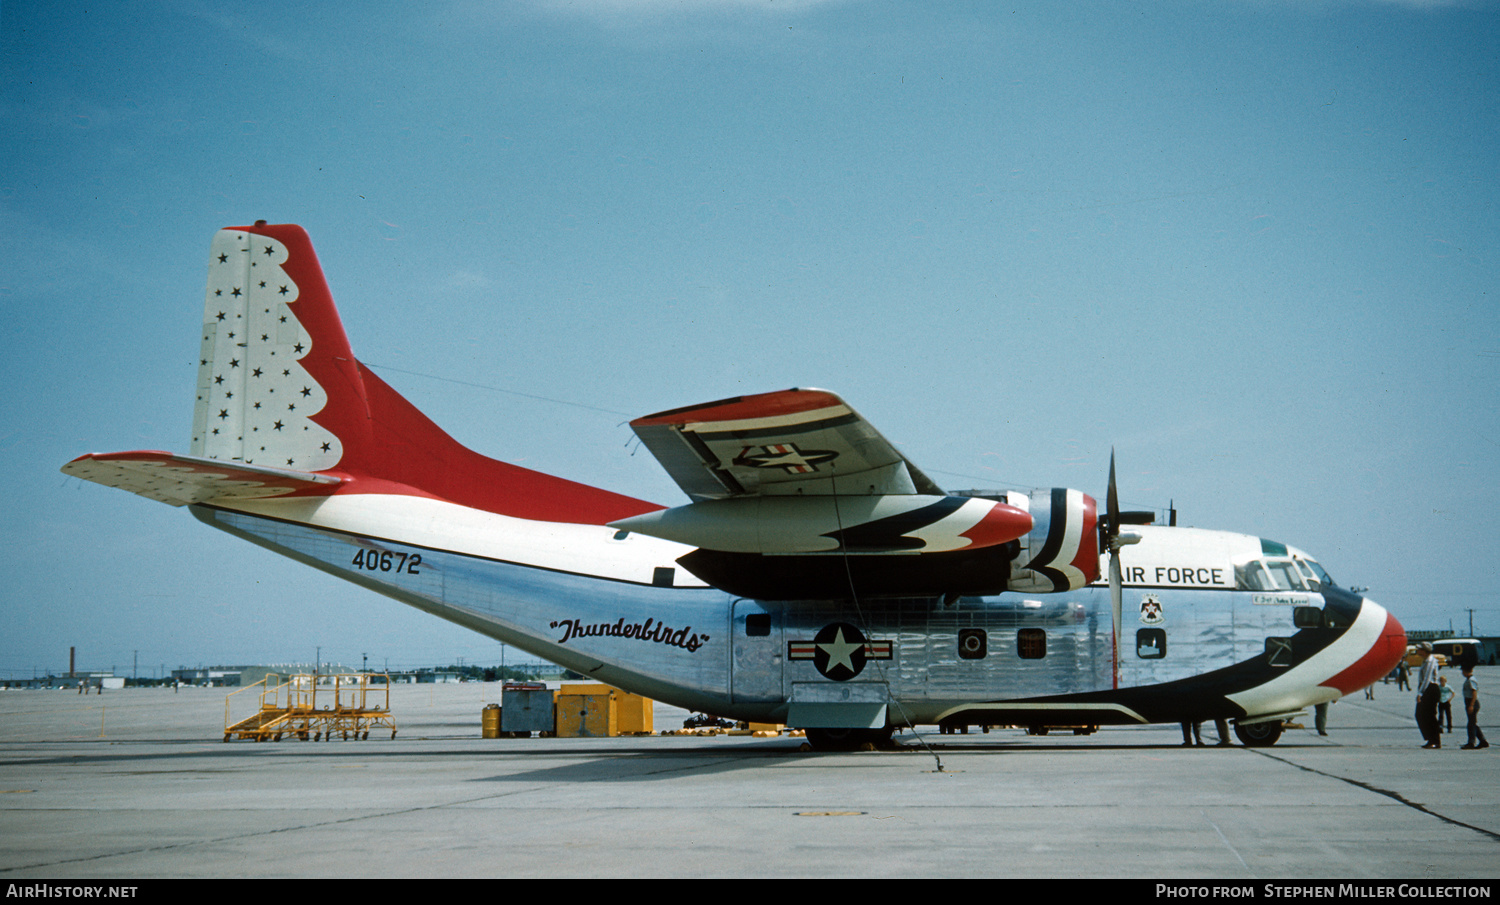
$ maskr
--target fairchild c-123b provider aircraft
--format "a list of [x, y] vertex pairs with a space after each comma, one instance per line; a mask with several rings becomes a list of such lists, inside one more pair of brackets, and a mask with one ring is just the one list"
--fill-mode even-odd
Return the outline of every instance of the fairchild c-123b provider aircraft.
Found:
[[823, 390], [792, 389], [674, 409], [632, 421], [635, 432], [691, 500], [670, 509], [487, 458], [458, 444], [353, 356], [309, 238], [299, 226], [258, 224], [219, 231], [212, 242], [190, 453], [143, 451], [82, 455], [63, 472], [190, 510], [199, 521], [623, 689], [689, 709], [804, 728], [815, 747], [838, 748], [887, 739], [896, 727], [1021, 725], [1030, 729], [1231, 719], [1245, 744], [1274, 744], [1286, 717], [1368, 685], [1391, 670], [1406, 648], [1403, 628], [1381, 605], [1335, 585], [1317, 562], [1295, 548], [1243, 534], [1152, 525], [1118, 509], [1112, 464], [1106, 511], [1076, 489], [947, 494], [839, 397]]

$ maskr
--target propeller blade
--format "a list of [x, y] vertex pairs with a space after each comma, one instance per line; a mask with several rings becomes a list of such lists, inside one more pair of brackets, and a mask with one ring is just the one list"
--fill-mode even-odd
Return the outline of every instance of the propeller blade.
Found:
[[1118, 550], [1112, 550], [1109, 565], [1109, 582], [1114, 640], [1113, 661], [1113, 687], [1119, 688], [1119, 676], [1123, 599], [1122, 578]]
[[1110, 553], [1109, 566], [1109, 582], [1113, 635], [1113, 687], [1119, 688], [1119, 680], [1123, 599], [1122, 579], [1118, 539], [1120, 526], [1114, 450], [1112, 448], [1107, 494], [1107, 540]]
[[1107, 514], [1109, 521], [1109, 530], [1111, 539], [1119, 533], [1119, 516], [1120, 512], [1117, 493], [1115, 459], [1115, 453], [1112, 448], [1107, 496]]
[[[1113, 658], [1114, 664], [1113, 675], [1114, 687], [1119, 688], [1122, 637], [1123, 585], [1120, 551], [1123, 546], [1139, 543], [1143, 536], [1136, 531], [1122, 532], [1121, 527], [1126, 520], [1119, 508], [1116, 479], [1115, 454], [1112, 448], [1107, 496], [1107, 508], [1106, 523], [1101, 533], [1109, 551], [1109, 584], [1114, 642]], [[1131, 512], [1129, 521], [1133, 524], [1150, 524], [1149, 513]]]

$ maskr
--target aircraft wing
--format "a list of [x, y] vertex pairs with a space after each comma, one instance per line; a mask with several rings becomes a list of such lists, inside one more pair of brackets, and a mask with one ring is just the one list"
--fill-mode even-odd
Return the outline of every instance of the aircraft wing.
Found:
[[943, 491], [905, 458], [879, 432], [835, 394], [818, 389], [791, 389], [777, 392], [732, 398], [653, 414], [630, 422], [637, 435], [687, 495], [697, 502], [758, 495], [874, 495], [917, 494], [941, 496]]
[[328, 494], [344, 480], [334, 476], [154, 451], [135, 451], [81, 456], [61, 467], [65, 474], [124, 490], [176, 507], [219, 500], [247, 500], [287, 495], [298, 491], [317, 490]]

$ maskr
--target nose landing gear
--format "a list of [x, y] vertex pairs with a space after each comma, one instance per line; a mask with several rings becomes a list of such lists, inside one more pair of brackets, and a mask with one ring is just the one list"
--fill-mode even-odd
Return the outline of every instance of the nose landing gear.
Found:
[[1246, 723], [1236, 721], [1234, 731], [1241, 743], [1248, 747], [1268, 747], [1274, 745], [1279, 739], [1283, 730], [1282, 720], [1277, 719], [1262, 722]]

